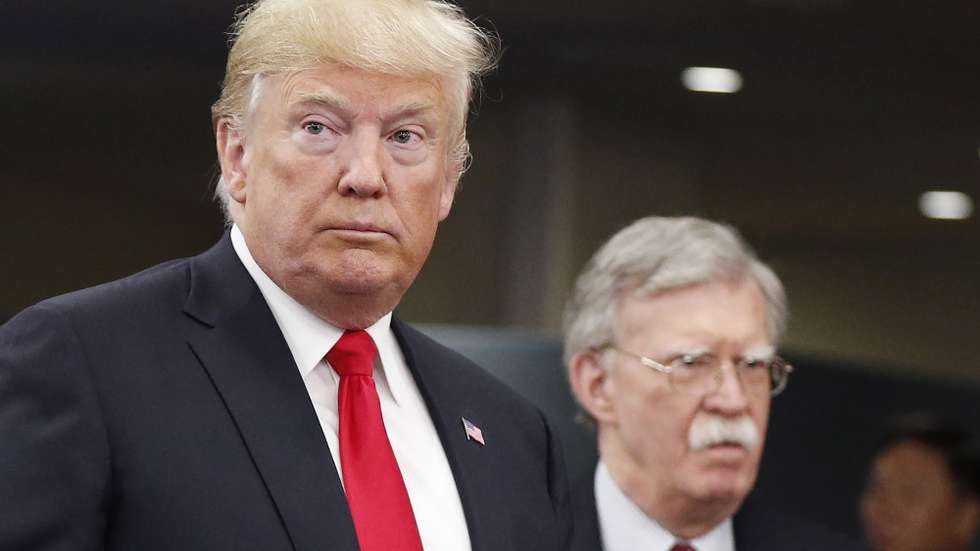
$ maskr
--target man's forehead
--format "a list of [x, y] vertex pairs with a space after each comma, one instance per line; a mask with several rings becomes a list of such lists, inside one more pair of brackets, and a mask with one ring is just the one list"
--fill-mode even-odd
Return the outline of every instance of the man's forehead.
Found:
[[617, 305], [620, 310], [635, 306], [654, 309], [666, 308], [670, 309], [674, 303], [691, 303], [703, 305], [706, 311], [719, 310], [715, 306], [718, 299], [752, 298], [751, 302], [764, 305], [764, 296], [758, 283], [752, 278], [744, 276], [731, 278], [725, 277], [675, 285], [653, 290], [641, 285], [624, 288], [616, 296]]
[[390, 110], [439, 111], [445, 107], [442, 88], [436, 79], [423, 77], [393, 75], [328, 64], [324, 64], [317, 67], [275, 75], [272, 84], [278, 86], [281, 101], [287, 105], [309, 103], [326, 105], [350, 111], [357, 109], [365, 103], [380, 103]]
[[[725, 335], [733, 338], [754, 337], [756, 333], [768, 333], [764, 298], [753, 280], [733, 281], [724, 280], [712, 281], [676, 287], [652, 292], [636, 289], [621, 293], [616, 302], [616, 323], [619, 334], [644, 334], [656, 336], [661, 333], [677, 336], [677, 331], [687, 332], [692, 338], [702, 333], [714, 336]], [[767, 338], [764, 344], [752, 345], [763, 353], [770, 344]]]
[[[352, 114], [358, 111], [359, 103], [356, 99], [343, 94], [334, 93], [332, 90], [320, 88], [314, 90], [302, 89], [283, 100], [290, 106], [301, 106], [320, 107]], [[437, 114], [441, 106], [434, 98], [418, 97], [405, 97], [391, 102], [383, 108], [385, 112], [404, 114]]]

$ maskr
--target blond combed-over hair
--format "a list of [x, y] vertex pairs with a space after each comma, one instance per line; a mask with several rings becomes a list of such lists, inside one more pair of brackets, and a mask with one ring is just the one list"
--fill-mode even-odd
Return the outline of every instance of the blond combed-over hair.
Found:
[[[438, 0], [260, 0], [239, 11], [230, 32], [231, 45], [221, 95], [211, 108], [214, 122], [225, 120], [237, 128], [243, 128], [256, 100], [257, 83], [262, 76], [299, 71], [328, 63], [385, 74], [432, 80], [440, 87], [447, 104], [450, 135], [448, 152], [457, 180], [466, 168], [469, 153], [465, 130], [468, 107], [475, 87], [479, 85], [479, 77], [495, 67], [499, 50], [496, 37], [466, 18], [460, 7]], [[227, 210], [227, 195], [219, 182], [217, 194]]]

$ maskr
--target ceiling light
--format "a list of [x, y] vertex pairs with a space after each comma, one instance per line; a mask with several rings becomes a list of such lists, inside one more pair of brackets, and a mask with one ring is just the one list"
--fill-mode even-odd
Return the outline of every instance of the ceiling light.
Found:
[[969, 218], [973, 210], [973, 201], [970, 196], [960, 192], [952, 191], [928, 191], [921, 195], [919, 201], [920, 210], [925, 217], [936, 219], [943, 219], [952, 220]]
[[689, 67], [684, 70], [681, 76], [682, 82], [687, 89], [698, 92], [725, 93], [736, 93], [742, 88], [742, 76], [734, 69], [711, 67]]

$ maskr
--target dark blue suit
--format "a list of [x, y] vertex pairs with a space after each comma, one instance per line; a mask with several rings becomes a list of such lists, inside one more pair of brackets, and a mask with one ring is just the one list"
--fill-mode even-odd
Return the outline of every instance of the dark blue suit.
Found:
[[[356, 551], [357, 545], [343, 490], [312, 405], [289, 350], [265, 300], [236, 255], [227, 236], [201, 256], [169, 262], [122, 280], [47, 300], [23, 312], [0, 328], [0, 549], [63, 550]], [[477, 366], [396, 319], [391, 325], [439, 434], [459, 491], [474, 551], [563, 551], [570, 526], [567, 485], [558, 443], [541, 413]], [[460, 418], [464, 416], [482, 429], [487, 446], [466, 440]]]
[[[733, 534], [736, 551], [865, 551], [863, 547], [837, 534], [788, 516], [759, 509], [748, 500], [733, 518]], [[572, 496], [574, 532], [569, 551], [602, 551], [600, 529], [597, 513], [593, 479], [589, 477], [576, 483]]]

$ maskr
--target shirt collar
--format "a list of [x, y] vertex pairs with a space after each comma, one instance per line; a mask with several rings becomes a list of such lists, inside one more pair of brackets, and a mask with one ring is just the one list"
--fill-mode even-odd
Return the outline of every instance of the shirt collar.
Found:
[[[628, 551], [638, 549], [660, 550], [668, 551], [674, 544], [685, 540], [676, 537], [663, 527], [654, 519], [648, 516], [628, 497], [622, 491], [612, 478], [605, 464], [601, 460], [597, 467], [595, 477], [595, 490], [597, 510], [603, 549], [607, 551]], [[699, 551], [734, 551], [734, 538], [731, 519], [727, 519], [705, 534], [687, 542]]]
[[[305, 379], [321, 361], [345, 331], [325, 321], [290, 296], [271, 280], [254, 259], [239, 228], [236, 223], [231, 230], [231, 239], [235, 251], [267, 302], [292, 354], [301, 376]], [[404, 365], [404, 359], [391, 328], [392, 313], [390, 311], [367, 329], [378, 349], [381, 368], [379, 382], [388, 386], [396, 403], [410, 390], [409, 374], [406, 369], [393, 369], [388, 366]]]

